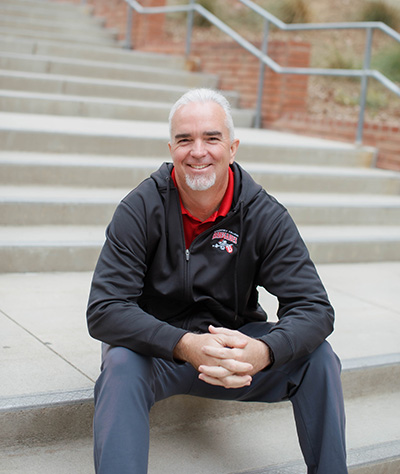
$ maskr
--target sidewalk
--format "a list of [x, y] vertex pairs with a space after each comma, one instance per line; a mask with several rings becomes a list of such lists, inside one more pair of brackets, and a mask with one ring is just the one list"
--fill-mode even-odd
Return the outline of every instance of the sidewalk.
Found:
[[[91, 277], [91, 272], [75, 273], [0, 274], [0, 318], [1, 350], [0, 380], [6, 381], [0, 387], [0, 408], [47, 404], [52, 399], [67, 397], [87, 398], [99, 373], [100, 357], [100, 344], [89, 337], [86, 329], [85, 312]], [[399, 352], [400, 328], [400, 263], [391, 263], [319, 265], [318, 269], [336, 311], [336, 330], [329, 339], [344, 363], [351, 359], [378, 356], [388, 356]], [[260, 297], [262, 304], [270, 315], [276, 314], [276, 300], [262, 291]]]

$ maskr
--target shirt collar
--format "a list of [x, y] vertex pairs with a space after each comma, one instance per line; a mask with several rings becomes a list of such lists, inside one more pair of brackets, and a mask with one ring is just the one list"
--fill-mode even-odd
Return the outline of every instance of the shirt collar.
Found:
[[[224, 196], [219, 207], [209, 218], [204, 221], [201, 221], [197, 218], [191, 215], [190, 213], [184, 206], [181, 199], [180, 200], [181, 210], [182, 214], [188, 215], [190, 218], [199, 222], [213, 222], [219, 217], [226, 216], [231, 208], [233, 200], [234, 188], [234, 174], [231, 168], [229, 166], [229, 172], [228, 185]], [[178, 189], [175, 177], [175, 168], [173, 168], [171, 175], [173, 181], [175, 186]]]

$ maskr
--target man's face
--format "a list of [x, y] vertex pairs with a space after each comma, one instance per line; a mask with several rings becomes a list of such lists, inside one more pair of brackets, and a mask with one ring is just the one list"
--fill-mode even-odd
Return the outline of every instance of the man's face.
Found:
[[168, 144], [175, 168], [175, 175], [178, 186], [188, 191], [203, 191], [214, 187], [219, 190], [221, 186], [227, 186], [229, 165], [233, 163], [239, 142], [237, 139], [230, 143], [229, 130], [225, 123], [225, 113], [221, 106], [213, 102], [205, 103], [190, 103], [178, 109], [173, 118], [171, 125], [171, 142]]

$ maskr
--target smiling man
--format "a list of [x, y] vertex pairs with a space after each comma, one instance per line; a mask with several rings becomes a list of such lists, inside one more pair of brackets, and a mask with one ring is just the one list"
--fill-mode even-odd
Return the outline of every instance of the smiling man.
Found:
[[[102, 370], [95, 389], [94, 448], [96, 473], [147, 473], [149, 441], [149, 410], [156, 401], [179, 393], [228, 400], [275, 402], [289, 399], [293, 405], [299, 441], [309, 473], [342, 474], [347, 472], [344, 430], [344, 412], [340, 376], [340, 363], [325, 339], [333, 329], [334, 312], [306, 248], [287, 210], [257, 184], [234, 160], [240, 143], [235, 137], [229, 104], [221, 94], [207, 88], [188, 91], [173, 107], [170, 114], [170, 152], [173, 163], [166, 163], [120, 202], [107, 231], [107, 237], [94, 273], [87, 314], [89, 333], [104, 342]], [[279, 299], [278, 324], [270, 323], [258, 302], [257, 288], [260, 284]]]

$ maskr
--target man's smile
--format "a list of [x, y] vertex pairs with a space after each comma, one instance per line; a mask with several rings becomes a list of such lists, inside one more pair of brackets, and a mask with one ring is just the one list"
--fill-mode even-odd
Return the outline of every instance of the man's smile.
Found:
[[201, 170], [206, 168], [212, 165], [207, 164], [199, 165], [189, 164], [188, 166], [196, 170]]

